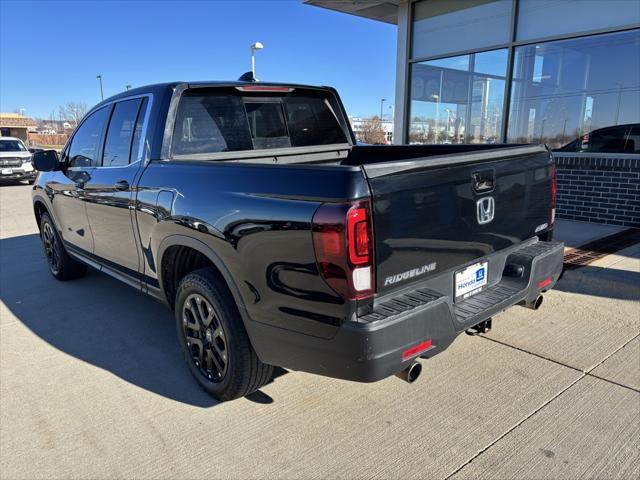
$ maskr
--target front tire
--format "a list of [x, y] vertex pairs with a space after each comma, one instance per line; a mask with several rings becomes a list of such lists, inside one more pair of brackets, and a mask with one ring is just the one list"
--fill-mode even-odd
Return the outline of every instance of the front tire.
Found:
[[48, 213], [43, 213], [41, 217], [40, 229], [44, 252], [46, 257], [51, 274], [58, 280], [65, 281], [75, 279], [83, 276], [86, 272], [87, 266], [69, 256], [64, 247], [53, 222]]
[[261, 362], [250, 343], [241, 318], [232, 296], [223, 280], [211, 269], [205, 268], [192, 272], [183, 278], [176, 293], [175, 314], [178, 339], [192, 374], [205, 391], [220, 401], [227, 401], [242, 397], [256, 391], [271, 379], [274, 368]]

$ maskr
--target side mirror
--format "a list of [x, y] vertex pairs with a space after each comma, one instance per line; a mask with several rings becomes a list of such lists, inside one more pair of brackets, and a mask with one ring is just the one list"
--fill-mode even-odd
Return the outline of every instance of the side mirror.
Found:
[[35, 169], [39, 171], [54, 171], [62, 169], [62, 164], [60, 161], [58, 153], [56, 150], [46, 150], [33, 153], [32, 158], [32, 164]]

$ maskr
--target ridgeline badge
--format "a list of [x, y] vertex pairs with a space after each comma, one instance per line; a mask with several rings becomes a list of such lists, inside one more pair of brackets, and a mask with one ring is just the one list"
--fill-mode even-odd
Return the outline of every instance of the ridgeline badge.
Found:
[[437, 263], [433, 261], [432, 263], [401, 273], [395, 275], [389, 276], [385, 278], [384, 286], [391, 285], [400, 281], [406, 280], [433, 271], [437, 268]]

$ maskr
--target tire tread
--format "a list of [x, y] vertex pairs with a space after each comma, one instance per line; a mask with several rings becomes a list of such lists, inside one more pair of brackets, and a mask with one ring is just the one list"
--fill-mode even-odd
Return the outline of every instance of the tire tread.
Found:
[[41, 217], [40, 227], [40, 231], [43, 231], [45, 222], [50, 224], [57, 241], [60, 247], [61, 261], [62, 264], [60, 270], [57, 274], [51, 272], [54, 277], [62, 282], [79, 278], [85, 275], [87, 270], [87, 265], [76, 260], [70, 256], [66, 250], [56, 227], [48, 212], [44, 212]]
[[[223, 279], [211, 268], [203, 268], [186, 275], [181, 281], [176, 293], [176, 321], [180, 340], [181, 318], [180, 296], [186, 295], [184, 291], [196, 285], [210, 296], [209, 301], [213, 300], [225, 320], [226, 335], [230, 340], [230, 367], [233, 371], [227, 371], [227, 375], [232, 374], [229, 382], [223, 390], [219, 391], [204, 380], [200, 374], [191, 369], [199, 384], [211, 395], [223, 401], [231, 400], [245, 396], [258, 390], [270, 380], [273, 374], [273, 366], [262, 363], [252, 347], [233, 297]], [[186, 355], [185, 346], [181, 345]]]

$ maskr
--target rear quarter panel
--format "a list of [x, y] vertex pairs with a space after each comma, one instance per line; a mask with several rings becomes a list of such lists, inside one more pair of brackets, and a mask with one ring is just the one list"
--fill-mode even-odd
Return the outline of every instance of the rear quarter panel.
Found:
[[149, 163], [140, 180], [136, 204], [136, 214], [144, 261], [144, 273], [150, 283], [161, 282], [161, 245], [173, 236], [184, 235], [209, 247], [223, 263], [240, 295], [245, 310], [251, 320], [324, 338], [332, 337], [341, 323], [352, 314], [352, 307], [334, 293], [318, 275], [311, 233], [311, 220], [318, 206], [325, 201], [334, 202], [369, 195], [363, 173], [357, 167], [252, 165], [219, 162], [156, 161]]

